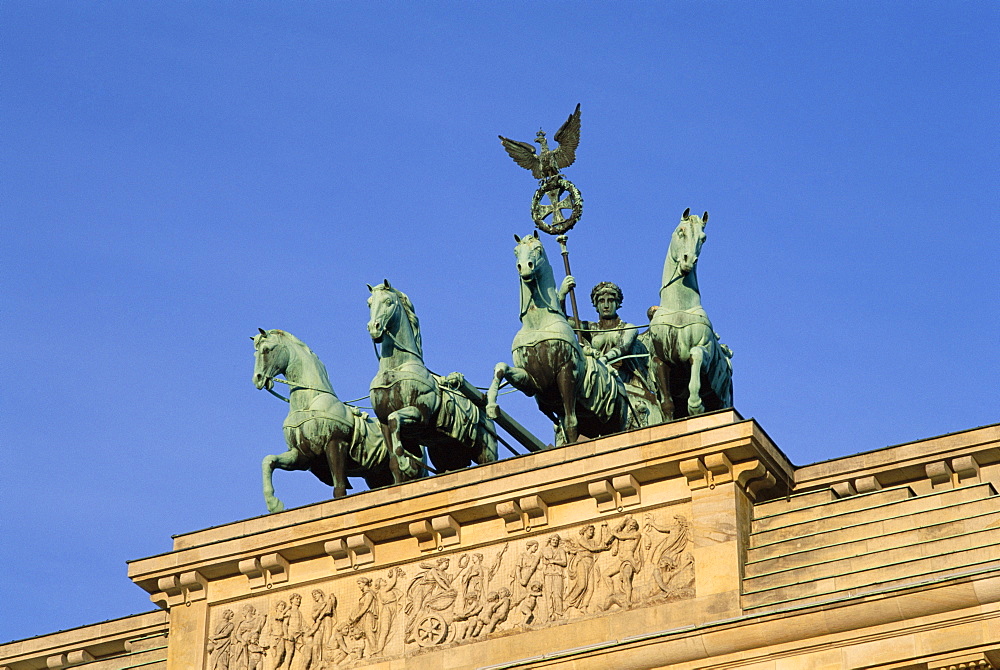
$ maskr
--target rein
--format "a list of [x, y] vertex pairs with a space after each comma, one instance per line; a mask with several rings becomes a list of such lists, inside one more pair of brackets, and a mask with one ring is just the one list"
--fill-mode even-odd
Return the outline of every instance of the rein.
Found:
[[[272, 377], [272, 381], [290, 386], [292, 392], [298, 389], [315, 391], [335, 395], [332, 391], [324, 389], [320, 389], [290, 382], [288, 380]], [[271, 394], [289, 404], [290, 399], [285, 397], [270, 389], [265, 389]], [[366, 396], [349, 401], [341, 401], [343, 404], [351, 406], [355, 403], [370, 397], [371, 396]]]

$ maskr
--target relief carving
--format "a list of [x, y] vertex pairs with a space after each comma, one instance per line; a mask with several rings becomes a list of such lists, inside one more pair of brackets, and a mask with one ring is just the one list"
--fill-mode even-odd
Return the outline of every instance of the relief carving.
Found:
[[554, 533], [539, 534], [482, 549], [444, 556], [349, 579], [342, 576], [312, 590], [309, 610], [305, 612], [300, 592], [271, 592], [240, 603], [237, 616], [236, 607], [214, 606], [206, 650], [206, 670], [329, 670], [415, 654], [606, 613], [694, 597], [694, 558], [690, 551], [691, 533], [687, 516], [646, 512], [640, 519], [631, 514]]

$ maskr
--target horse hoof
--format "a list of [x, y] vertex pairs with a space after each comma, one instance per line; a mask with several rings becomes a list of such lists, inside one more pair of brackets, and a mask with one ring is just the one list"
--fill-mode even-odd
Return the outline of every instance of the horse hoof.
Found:
[[346, 491], [346, 487], [334, 487], [333, 492], [333, 497], [336, 499], [343, 498], [347, 495]]
[[267, 505], [269, 513], [276, 513], [284, 511], [285, 508], [283, 504], [280, 500], [275, 499], [274, 502], [268, 501]]
[[497, 404], [487, 404], [486, 409], [486, 413], [489, 418], [495, 420], [499, 417], [499, 408]]
[[705, 411], [704, 404], [699, 404], [695, 406], [689, 405], [688, 408], [688, 415], [691, 416], [703, 414]]

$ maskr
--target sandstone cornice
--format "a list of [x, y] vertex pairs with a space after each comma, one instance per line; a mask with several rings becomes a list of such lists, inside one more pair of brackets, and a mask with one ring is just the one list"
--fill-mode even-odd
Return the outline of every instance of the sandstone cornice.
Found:
[[884, 487], [927, 481], [930, 488], [935, 488], [944, 483], [952, 486], [977, 480], [981, 467], [1000, 463], [1000, 423], [899, 445], [796, 468], [794, 478], [796, 492], [832, 487], [841, 495], [872, 491]]

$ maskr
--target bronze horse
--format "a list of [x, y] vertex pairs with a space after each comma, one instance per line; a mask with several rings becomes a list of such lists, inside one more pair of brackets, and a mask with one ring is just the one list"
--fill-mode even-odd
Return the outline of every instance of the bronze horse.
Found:
[[385, 443], [390, 446], [390, 467], [397, 481], [404, 481], [406, 467], [428, 468], [422, 460], [421, 446], [425, 447], [437, 472], [459, 469], [475, 462], [480, 464], [495, 461], [497, 456], [496, 431], [492, 421], [473, 403], [449, 384], [449, 379], [435, 376], [424, 365], [419, 322], [410, 299], [386, 281], [369, 289], [370, 320], [367, 327], [373, 341], [381, 346], [378, 372], [370, 384], [372, 406], [382, 426]]
[[[332, 389], [325, 366], [307, 345], [290, 333], [275, 329], [266, 331], [259, 329], [259, 334], [253, 337], [255, 352], [253, 383], [258, 388], [272, 390], [276, 375], [283, 375], [290, 387], [289, 412], [283, 423], [283, 430], [288, 449], [283, 454], [266, 456], [262, 463], [264, 496], [269, 512], [278, 512], [284, 509], [283, 503], [274, 496], [272, 477], [274, 469], [293, 470], [309, 470], [324, 483], [333, 487], [334, 498], [344, 497], [348, 488], [347, 476], [362, 476], [371, 488], [392, 484], [389, 455], [377, 423], [365, 413], [340, 401]], [[404, 474], [407, 479], [423, 476], [419, 469], [408, 467]]]
[[522, 238], [515, 235], [517, 267], [520, 278], [520, 317], [522, 325], [512, 344], [514, 368], [500, 361], [494, 368], [494, 378], [488, 393], [487, 412], [493, 416], [497, 409], [496, 400], [500, 382], [505, 379], [528, 396], [535, 396], [539, 409], [555, 423], [561, 432], [561, 441], [568, 444], [576, 442], [583, 436], [591, 438], [623, 431], [627, 428], [629, 416], [627, 395], [623, 384], [611, 368], [595, 357], [585, 356], [562, 305], [570, 284], [565, 280], [562, 289], [557, 290], [551, 266], [536, 230], [534, 235]]

